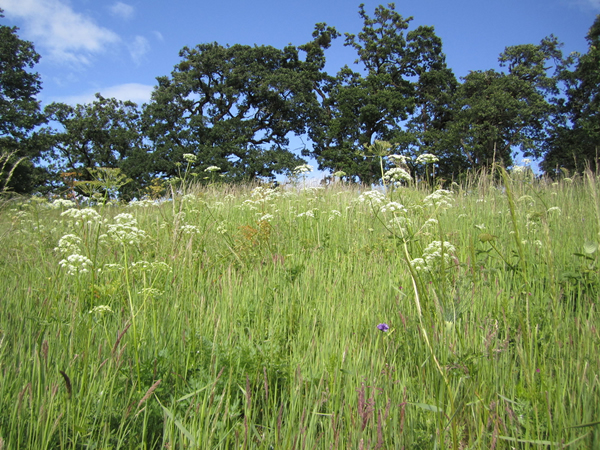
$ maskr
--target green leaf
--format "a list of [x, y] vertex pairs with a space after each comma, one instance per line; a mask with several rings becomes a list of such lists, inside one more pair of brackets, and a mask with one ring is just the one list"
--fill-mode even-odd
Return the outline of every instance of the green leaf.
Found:
[[583, 248], [585, 253], [589, 255], [590, 255], [596, 252], [598, 248], [598, 244], [596, 242], [590, 241], [586, 241], [584, 244]]
[[433, 412], [439, 413], [443, 413], [443, 410], [434, 405], [432, 405], [421, 403], [408, 403], [419, 407], [422, 409]]
[[192, 434], [187, 430], [179, 420], [175, 418], [172, 412], [161, 403], [160, 402], [157, 397], [158, 401], [165, 413], [174, 423], [186, 437], [191, 443], [191, 447], [194, 448], [196, 447], [196, 443], [194, 438]]
[[573, 253], [573, 255], [579, 257], [594, 261], [594, 258], [590, 257], [589, 255], [577, 252], [575, 253]]
[[212, 383], [211, 383], [206, 386], [200, 389], [190, 393], [176, 400], [176, 402], [180, 402], [185, 400], [193, 396], [194, 396], [208, 388]]
[[500, 394], [497, 395], [504, 400], [513, 404], [518, 405], [518, 403], [517, 402], [506, 397]]
[[557, 446], [560, 444], [559, 443], [543, 440], [531, 440], [519, 439], [511, 437], [503, 436], [498, 436], [498, 438], [504, 440], [514, 442], [525, 443], [539, 445], [553, 446]]
[[489, 242], [495, 240], [497, 236], [492, 235], [488, 233], [481, 233], [480, 235], [479, 233], [479, 238], [480, 242]]
[[589, 432], [585, 434], [574, 439], [566, 444], [544, 440], [533, 440], [519, 439], [511, 437], [503, 436], [498, 436], [498, 438], [504, 440], [514, 442], [532, 444], [536, 445], [540, 445], [551, 446], [561, 448], [566, 448], [584, 438], [589, 434]]
[[600, 425], [600, 421], [597, 421], [589, 423], [583, 424], [582, 424], [570, 427], [568, 427], [572, 429], [577, 428], [582, 428], [595, 426]]

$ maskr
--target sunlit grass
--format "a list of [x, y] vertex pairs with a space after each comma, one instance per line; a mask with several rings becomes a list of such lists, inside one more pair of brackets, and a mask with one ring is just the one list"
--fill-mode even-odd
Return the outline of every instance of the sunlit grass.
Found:
[[450, 193], [435, 193], [429, 188], [399, 187], [384, 194], [339, 183], [323, 189], [299, 186], [280, 188], [191, 187], [173, 200], [117, 206], [76, 207], [30, 199], [5, 204], [0, 214], [1, 267], [0, 350], [0, 447], [9, 448], [355, 448], [592, 448], [600, 446], [598, 431], [600, 417], [598, 291], [598, 216], [597, 179], [591, 174], [586, 179], [552, 182], [482, 176], [449, 187]]

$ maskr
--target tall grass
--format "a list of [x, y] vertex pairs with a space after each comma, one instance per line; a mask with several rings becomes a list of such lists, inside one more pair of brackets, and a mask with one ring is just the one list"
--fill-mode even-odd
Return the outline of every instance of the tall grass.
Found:
[[11, 203], [0, 212], [0, 295], [0, 448], [232, 448], [261, 449], [600, 448], [599, 324], [597, 309], [599, 288], [598, 247], [600, 227], [597, 178], [591, 173], [584, 179], [568, 179], [555, 183], [483, 174], [445, 192], [406, 187], [377, 192], [339, 184], [325, 188], [198, 187], [167, 201], [86, 207], [34, 199]]

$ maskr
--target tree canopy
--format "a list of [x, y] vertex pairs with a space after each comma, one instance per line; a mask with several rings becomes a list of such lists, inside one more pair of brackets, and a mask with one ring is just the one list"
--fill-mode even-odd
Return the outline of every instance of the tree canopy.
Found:
[[313, 150], [305, 153], [316, 158], [321, 169], [340, 170], [365, 182], [373, 182], [381, 176], [379, 162], [364, 152], [364, 148], [376, 139], [404, 142], [409, 138], [402, 125], [413, 114], [418, 104], [425, 108], [427, 101], [426, 93], [417, 99], [417, 90], [420, 84], [431, 86], [426, 80], [438, 71], [446, 71], [445, 58], [441, 50], [441, 39], [435, 35], [433, 27], [419, 27], [407, 32], [413, 17], [405, 18], [395, 11], [394, 4], [387, 7], [378, 6], [372, 19], [366, 12], [363, 5], [359, 5], [359, 12], [364, 24], [362, 31], [357, 35], [345, 33], [345, 45], [354, 48], [358, 56], [355, 62], [359, 69], [358, 73], [347, 66], [343, 67], [336, 76], [327, 78], [326, 89], [320, 92], [321, 114], [313, 116], [309, 135], [313, 143]]
[[210, 166], [217, 166], [230, 179], [253, 179], [257, 177], [273, 178], [275, 174], [285, 172], [304, 162], [285, 147], [289, 144], [288, 134], [293, 133], [299, 135], [306, 132], [306, 106], [312, 95], [312, 84], [303, 67], [295, 47], [289, 46], [282, 50], [267, 46], [255, 46], [235, 45], [228, 47], [213, 43], [199, 45], [192, 49], [186, 47], [179, 53], [182, 60], [175, 68], [170, 77], [159, 77], [151, 101], [144, 110], [144, 130], [153, 145], [152, 162], [154, 171], [173, 176], [176, 172], [176, 164], [182, 160], [184, 154], [193, 154], [197, 158], [190, 169], [201, 171]]
[[89, 169], [102, 167], [121, 170], [135, 181], [127, 186], [127, 190], [140, 189], [151, 181], [152, 167], [149, 163], [149, 153], [141, 129], [141, 114], [136, 104], [128, 101], [123, 102], [113, 98], [105, 98], [97, 93], [96, 100], [89, 104], [72, 106], [61, 103], [51, 103], [43, 110], [47, 117], [55, 126], [44, 129], [50, 147], [44, 152], [44, 156], [57, 176], [67, 173], [77, 174], [79, 181], [88, 181], [92, 179]]
[[[40, 155], [40, 142], [33, 130], [45, 121], [36, 96], [41, 90], [41, 83], [40, 76], [31, 70], [39, 61], [40, 57], [32, 43], [19, 38], [16, 27], [0, 25], [0, 152], [6, 156], [11, 156], [3, 177], [12, 172], [9, 186], [17, 192], [28, 192], [33, 188], [42, 171], [34, 168], [33, 163], [37, 161]], [[19, 165], [12, 166], [20, 159]], [[4, 17], [1, 8], [0, 18]]]
[[[324, 23], [317, 23], [308, 43], [296, 46], [290, 44], [281, 49], [263, 45], [204, 43], [182, 49], [171, 75], [159, 76], [149, 104], [139, 105], [97, 95], [94, 101], [84, 105], [48, 104], [43, 112], [36, 97], [41, 91], [40, 76], [32, 70], [40, 59], [32, 43], [19, 39], [16, 28], [0, 25], [0, 142], [5, 180], [10, 172], [12, 188], [19, 193], [46, 190], [61, 185], [60, 173], [79, 173], [81, 180], [89, 180], [99, 168], [118, 170], [130, 180], [122, 190], [130, 197], [146, 188], [154, 178], [176, 178], [183, 162], [198, 182], [206, 179], [206, 169], [218, 167], [219, 179], [232, 182], [287, 175], [306, 162], [301, 156], [315, 158], [321, 170], [346, 173], [347, 179], [369, 184], [380, 182], [382, 171], [391, 166], [385, 157], [395, 152], [413, 160], [406, 163], [416, 176], [425, 176], [426, 167], [415, 162], [420, 155], [435, 155], [436, 173], [446, 179], [498, 162], [510, 168], [516, 153], [543, 159], [542, 169], [553, 175], [560, 167], [578, 171], [589, 165], [597, 168], [600, 136], [599, 103], [600, 71], [600, 15], [587, 33], [588, 53], [562, 57], [560, 41], [551, 35], [538, 43], [509, 46], [499, 57], [499, 68], [471, 72], [459, 81], [447, 64], [441, 41], [433, 26], [413, 26], [413, 17], [403, 17], [391, 4], [378, 6], [371, 17], [362, 4], [357, 9], [363, 24], [357, 34], [340, 32]], [[344, 36], [344, 45], [355, 51], [356, 60], [333, 75], [326, 72], [327, 54], [334, 40]], [[289, 147], [293, 135], [307, 140], [300, 152]], [[384, 140], [390, 145], [373, 145]]]
[[588, 52], [582, 55], [576, 54], [566, 61], [566, 65], [557, 78], [566, 84], [565, 96], [557, 102], [559, 110], [564, 114], [561, 120], [557, 121], [545, 146], [546, 151], [541, 166], [546, 172], [553, 173], [556, 169], [565, 168], [572, 171], [580, 171], [588, 166], [598, 171], [600, 147], [600, 16], [598, 14], [586, 37], [589, 46]]

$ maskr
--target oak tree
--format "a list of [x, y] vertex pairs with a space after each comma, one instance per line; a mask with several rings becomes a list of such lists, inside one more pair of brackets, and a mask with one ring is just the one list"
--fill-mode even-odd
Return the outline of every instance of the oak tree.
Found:
[[152, 168], [149, 162], [147, 145], [145, 144], [141, 130], [140, 111], [135, 103], [128, 101], [121, 101], [114, 98], [105, 98], [96, 93], [96, 100], [90, 103], [73, 106], [62, 103], [52, 103], [45, 107], [45, 112], [53, 127], [46, 128], [45, 132], [52, 146], [44, 155], [49, 162], [56, 179], [60, 179], [60, 174], [77, 172], [80, 180], [92, 180], [91, 174], [88, 169], [101, 168], [119, 169], [134, 181], [124, 187], [126, 197], [131, 197], [138, 190], [149, 182], [152, 174]]
[[435, 34], [433, 27], [420, 26], [407, 32], [413, 17], [405, 18], [396, 11], [393, 3], [386, 7], [380, 6], [375, 9], [374, 18], [367, 15], [363, 4], [358, 9], [363, 22], [362, 31], [357, 35], [345, 33], [345, 45], [354, 48], [357, 54], [358, 72], [345, 65], [335, 77], [329, 77], [326, 91], [321, 92], [320, 99], [322, 112], [311, 125], [309, 135], [314, 144], [309, 154], [317, 159], [320, 169], [338, 170], [369, 184], [381, 177], [379, 160], [364, 152], [365, 148], [377, 139], [402, 144], [414, 139], [403, 126], [419, 106], [426, 108], [427, 97], [425, 93], [418, 99], [418, 85], [427, 85], [426, 78], [436, 71], [446, 69], [441, 41]]
[[[40, 57], [31, 42], [20, 39], [17, 33], [18, 28], [0, 25], [0, 152], [5, 156], [11, 156], [5, 169], [3, 177], [12, 171], [12, 175], [8, 187], [19, 193], [31, 192], [45, 177], [43, 169], [36, 169], [33, 164], [38, 160], [43, 144], [34, 130], [45, 121], [36, 96], [41, 90], [41, 80], [39, 74], [32, 72], [33, 67], [39, 62]], [[0, 18], [4, 17], [0, 8]], [[16, 167], [11, 166], [20, 160]]]
[[574, 61], [569, 61], [574, 68], [566, 64], [559, 77], [566, 85], [566, 96], [558, 102], [558, 106], [564, 115], [564, 120], [556, 124], [545, 147], [546, 151], [541, 167], [548, 173], [554, 173], [556, 169], [564, 168], [574, 171], [581, 171], [588, 167], [595, 171], [598, 170], [600, 150], [600, 16], [598, 14], [586, 37], [589, 47], [587, 53], [571, 55]]
[[277, 173], [287, 173], [304, 161], [287, 149], [290, 133], [299, 135], [305, 132], [308, 112], [305, 106], [312, 96], [312, 81], [303, 71], [297, 48], [288, 46], [281, 50], [268, 46], [235, 45], [228, 47], [213, 43], [198, 45], [194, 48], [183, 48], [180, 53], [181, 60], [175, 67], [170, 77], [157, 77], [158, 84], [144, 112], [144, 129], [153, 146], [151, 157], [154, 171], [169, 176], [176, 176], [178, 163], [186, 152], [197, 157], [190, 170], [200, 172], [209, 166], [218, 166], [229, 180], [252, 179], [258, 177], [272, 177]]

